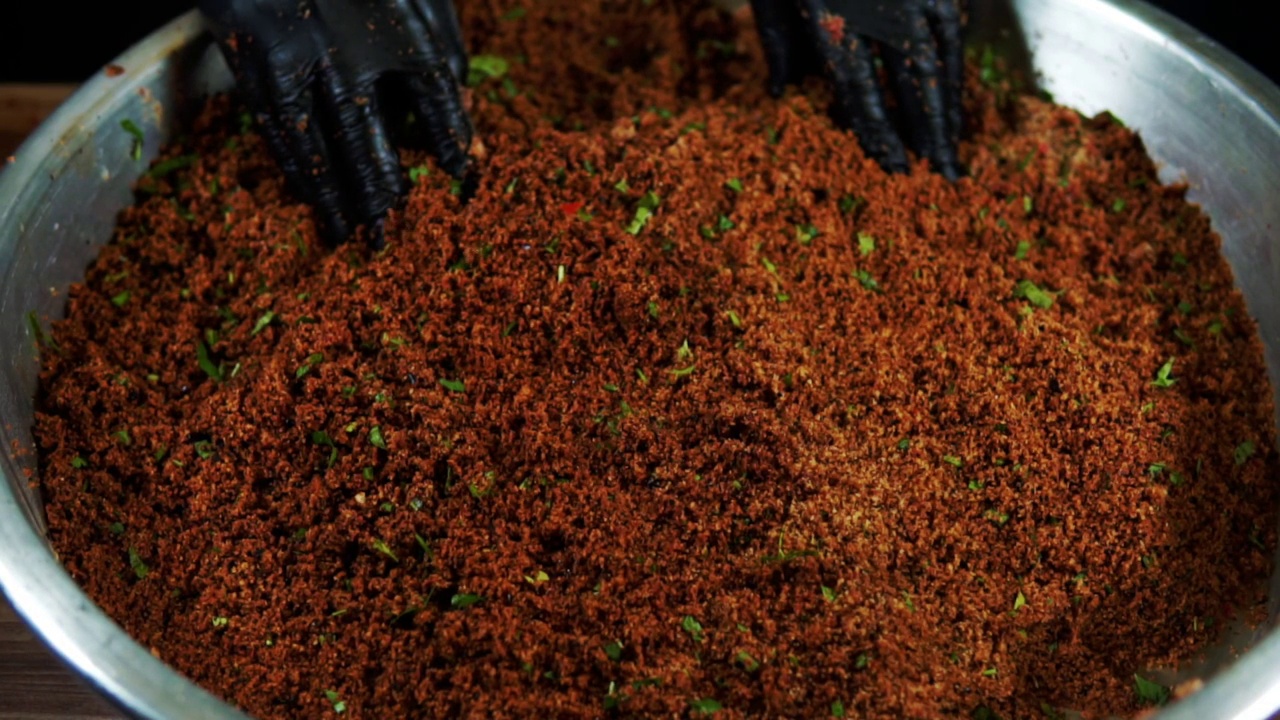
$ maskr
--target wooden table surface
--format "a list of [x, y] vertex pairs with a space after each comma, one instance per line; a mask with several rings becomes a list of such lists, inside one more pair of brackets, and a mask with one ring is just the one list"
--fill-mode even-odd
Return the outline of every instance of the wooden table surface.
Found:
[[[59, 661], [23, 623], [0, 594], [0, 720], [94, 720], [117, 719], [123, 717]], [[74, 85], [0, 85], [0, 163], [15, 150], [25, 136], [70, 94]]]

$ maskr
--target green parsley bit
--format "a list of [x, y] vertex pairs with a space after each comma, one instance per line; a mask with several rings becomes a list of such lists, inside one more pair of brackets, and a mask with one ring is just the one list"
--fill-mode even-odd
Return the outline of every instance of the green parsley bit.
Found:
[[275, 311], [268, 310], [256, 321], [251, 331], [251, 336], [256, 336], [260, 333], [274, 321], [276, 317]]
[[334, 690], [325, 690], [324, 694], [326, 698], [332, 705], [334, 712], [338, 714], [342, 714], [347, 710], [345, 702], [341, 700], [339, 694]]
[[740, 330], [743, 326], [743, 322], [736, 312], [732, 310], [728, 310], [724, 312], [734, 327]]
[[445, 388], [453, 392], [461, 393], [465, 393], [465, 383], [461, 380], [454, 380], [441, 378], [438, 383]]
[[411, 183], [415, 185], [418, 184], [421, 179], [429, 176], [431, 172], [431, 167], [424, 165], [422, 166], [416, 166], [409, 169], [408, 174]]
[[744, 192], [744, 187], [742, 181], [737, 178], [732, 178], [725, 182], [725, 187], [737, 193], [741, 193]]
[[696, 364], [687, 367], [668, 371], [674, 378], [682, 378], [690, 375], [696, 370]]
[[145, 136], [142, 129], [132, 120], [125, 118], [120, 124], [123, 130], [133, 137], [133, 142], [131, 152], [131, 156], [134, 161], [138, 161], [142, 159], [143, 144], [145, 140]]
[[760, 667], [760, 663], [749, 653], [747, 651], [739, 650], [735, 656], [735, 660], [742, 664], [745, 670], [749, 673], [754, 672]]
[[958, 468], [963, 466], [963, 461], [960, 457], [952, 455], [944, 455], [942, 459], [946, 463]]
[[828, 586], [822, 585], [820, 588], [822, 596], [826, 602], [834, 602], [837, 597], [836, 591]]
[[830, 707], [831, 716], [838, 719], [846, 717], [845, 707], [841, 700], [834, 700]]
[[808, 245], [823, 233], [815, 226], [811, 224], [796, 225], [796, 237], [798, 242], [803, 245]]
[[108, 528], [109, 532], [113, 535], [119, 536], [124, 534], [125, 530], [123, 523], [117, 521], [110, 524]]
[[1013, 609], [1015, 612], [1021, 609], [1026, 606], [1027, 602], [1025, 597], [1023, 593], [1019, 591], [1016, 596], [1013, 605]]
[[711, 715], [716, 713], [723, 709], [723, 705], [718, 701], [712, 698], [702, 698], [689, 701], [689, 705], [693, 711], [706, 715]]
[[1256, 445], [1251, 441], [1245, 441], [1236, 447], [1234, 451], [1234, 461], [1237, 466], [1245, 464], [1249, 459], [1253, 457], [1256, 451]]
[[1175, 358], [1171, 358], [1161, 366], [1157, 373], [1156, 379], [1152, 381], [1151, 385], [1163, 389], [1171, 388], [1178, 380], [1170, 376], [1175, 362]]
[[877, 280], [868, 272], [862, 269], [854, 270], [853, 275], [865, 289], [875, 292], [880, 291], [880, 286]]
[[682, 627], [692, 638], [696, 642], [702, 642], [704, 638], [704, 629], [697, 619], [691, 616], [685, 616], [682, 621]]
[[480, 603], [483, 599], [481, 596], [472, 594], [455, 594], [451, 599], [451, 606], [455, 609], [464, 609]]
[[148, 576], [150, 569], [142, 559], [137, 550], [131, 545], [128, 550], [129, 563], [138, 580], [144, 579]]
[[1035, 306], [1045, 310], [1053, 306], [1054, 301], [1054, 297], [1052, 293], [1045, 291], [1038, 287], [1034, 282], [1027, 280], [1022, 280], [1017, 285], [1014, 292], [1015, 297], [1026, 299]]
[[1018, 260], [1025, 260], [1031, 248], [1030, 242], [1024, 240], [1017, 243], [1014, 257]]
[[77, 455], [72, 458], [71, 463], [72, 468], [77, 469], [82, 469], [89, 466], [89, 462], [82, 457]]
[[386, 450], [388, 447], [380, 426], [375, 425], [369, 430], [368, 439], [371, 444], [380, 449]]
[[616, 662], [621, 659], [623, 650], [623, 644], [619, 640], [614, 640], [604, 646], [604, 651], [607, 657], [612, 661]]
[[633, 220], [626, 226], [626, 232], [632, 235], [638, 235], [648, 223], [655, 211], [661, 205], [661, 198], [656, 194], [651, 191], [645, 193], [638, 203]]
[[524, 576], [525, 581], [535, 586], [549, 581], [549, 576], [544, 570], [537, 570], [533, 576]]
[[223, 381], [223, 373], [220, 364], [213, 363], [209, 356], [209, 352], [207, 347], [202, 340], [195, 340], [197, 358], [199, 367], [212, 379], [217, 382]]
[[212, 626], [216, 628], [223, 628], [227, 626], [229, 622], [228, 618], [221, 616], [212, 618]]
[[1134, 675], [1136, 693], [1140, 701], [1147, 705], [1161, 706], [1167, 703], [1170, 697], [1170, 690], [1162, 684], [1148, 680], [1137, 674]]
[[862, 232], [858, 232], [857, 235], [858, 248], [861, 255], [865, 257], [870, 255], [876, 248], [876, 242], [874, 237], [869, 234]]
[[394, 562], [398, 563], [399, 561], [397, 556], [385, 542], [380, 539], [376, 538], [372, 540], [372, 546], [374, 550], [386, 556]]
[[467, 85], [473, 87], [477, 86], [489, 79], [495, 79], [503, 77], [509, 69], [509, 62], [501, 56], [480, 54], [471, 56], [469, 61], [468, 70]]
[[314, 367], [325, 360], [323, 354], [319, 353], [313, 353], [307, 357], [303, 364], [296, 369], [295, 374], [295, 379], [301, 379], [310, 373]]
[[111, 297], [111, 302], [117, 307], [122, 307], [128, 303], [131, 297], [131, 291], [125, 290]]

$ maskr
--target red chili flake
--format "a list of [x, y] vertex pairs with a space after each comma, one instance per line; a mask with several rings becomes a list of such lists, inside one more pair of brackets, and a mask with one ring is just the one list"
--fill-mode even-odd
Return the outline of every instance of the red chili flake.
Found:
[[576, 201], [572, 202], [568, 202], [561, 204], [561, 210], [568, 215], [576, 215], [585, 205], [585, 201]]
[[112, 64], [108, 64], [105, 68], [105, 76], [113, 78], [125, 74], [125, 68], [117, 64]]

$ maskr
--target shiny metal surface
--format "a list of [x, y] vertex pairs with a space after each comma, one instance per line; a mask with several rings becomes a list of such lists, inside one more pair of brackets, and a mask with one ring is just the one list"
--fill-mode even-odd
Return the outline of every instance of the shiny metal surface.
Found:
[[[190, 98], [230, 87], [225, 69], [204, 38], [198, 17], [190, 13], [159, 31], [117, 61], [127, 72], [116, 78], [96, 76], [32, 137], [0, 177], [0, 460], [0, 586], [26, 621], [70, 664], [128, 712], [144, 718], [240, 718], [245, 717], [168, 669], [96, 608], [64, 572], [44, 540], [39, 494], [29, 483], [35, 471], [30, 432], [38, 367], [34, 334], [27, 321], [33, 311], [43, 325], [62, 314], [65, 287], [82, 276], [85, 267], [110, 234], [116, 212], [130, 201], [129, 187], [171, 131], [179, 125]], [[1043, 84], [1059, 101], [1089, 114], [1109, 109], [1140, 133], [1166, 181], [1187, 181], [1192, 199], [1207, 208], [1264, 341], [1273, 388], [1280, 377], [1280, 240], [1273, 228], [1280, 228], [1280, 90], [1228, 53], [1170, 17], [1135, 0], [975, 0], [975, 32], [986, 37], [1001, 36], [995, 25], [1011, 23], [1007, 39], [1023, 40]], [[1260, 720], [1280, 711], [1280, 635], [1269, 626], [1232, 634], [1195, 670], [1212, 678], [1203, 691], [1165, 710], [1160, 717]], [[119, 125], [127, 117], [145, 129], [142, 161], [133, 160], [133, 140]], [[1280, 606], [1280, 575], [1272, 580], [1272, 624]]]

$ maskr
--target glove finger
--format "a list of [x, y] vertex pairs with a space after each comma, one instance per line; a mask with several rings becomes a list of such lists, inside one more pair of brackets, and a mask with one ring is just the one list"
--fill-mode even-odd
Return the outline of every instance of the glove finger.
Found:
[[909, 168], [905, 148], [889, 117], [868, 42], [864, 38], [845, 33], [842, 18], [831, 15], [821, 0], [803, 0], [801, 13], [809, 24], [811, 34], [824, 60], [826, 73], [833, 87], [834, 98], [830, 110], [837, 124], [852, 130], [858, 138], [865, 153], [890, 172], [907, 172]]
[[913, 146], [917, 153], [929, 160], [933, 170], [950, 180], [958, 179], [960, 172], [954, 141], [950, 131], [942, 83], [939, 78], [940, 65], [938, 60], [936, 44], [924, 14], [916, 14], [911, 21], [911, 39], [898, 47], [884, 46], [882, 52], [886, 68], [895, 85], [898, 98], [910, 132]]
[[441, 167], [455, 177], [460, 177], [465, 173], [469, 161], [468, 152], [472, 138], [472, 128], [469, 118], [463, 109], [457, 84], [443, 65], [438, 62], [434, 69], [426, 72], [405, 74], [404, 81], [415, 110], [426, 131], [428, 141]]
[[[333, 139], [332, 151], [339, 161], [346, 178], [345, 184], [356, 209], [355, 222], [373, 227], [407, 190], [407, 183], [402, 172], [398, 154], [390, 138], [377, 96], [370, 87], [359, 91], [334, 66], [327, 64], [318, 69], [317, 77], [326, 134]], [[380, 245], [381, 239], [375, 237], [375, 243]]]
[[[266, 67], [259, 72], [247, 72], [240, 79], [240, 86], [250, 98], [250, 104], [256, 109], [256, 119], [293, 192], [313, 207], [325, 236], [330, 242], [341, 242], [350, 236], [352, 216], [318, 122], [314, 115], [314, 100], [306, 86], [292, 79], [279, 79]], [[272, 78], [270, 89], [262, 83], [261, 78]]]
[[444, 58], [459, 83], [466, 82], [468, 63], [459, 21], [452, 0], [417, 0], [415, 4], [432, 37], [443, 46]]
[[932, 28], [938, 40], [938, 48], [942, 64], [943, 98], [945, 104], [949, 138], [958, 139], [963, 129], [962, 111], [963, 107], [963, 74], [964, 70], [963, 49], [963, 17], [957, 0], [937, 0], [930, 16]]
[[798, 51], [793, 31], [799, 19], [792, 5], [778, 0], [751, 0], [752, 11], [769, 72], [768, 92], [775, 97], [781, 96], [787, 84], [798, 77], [800, 69], [794, 61]]

